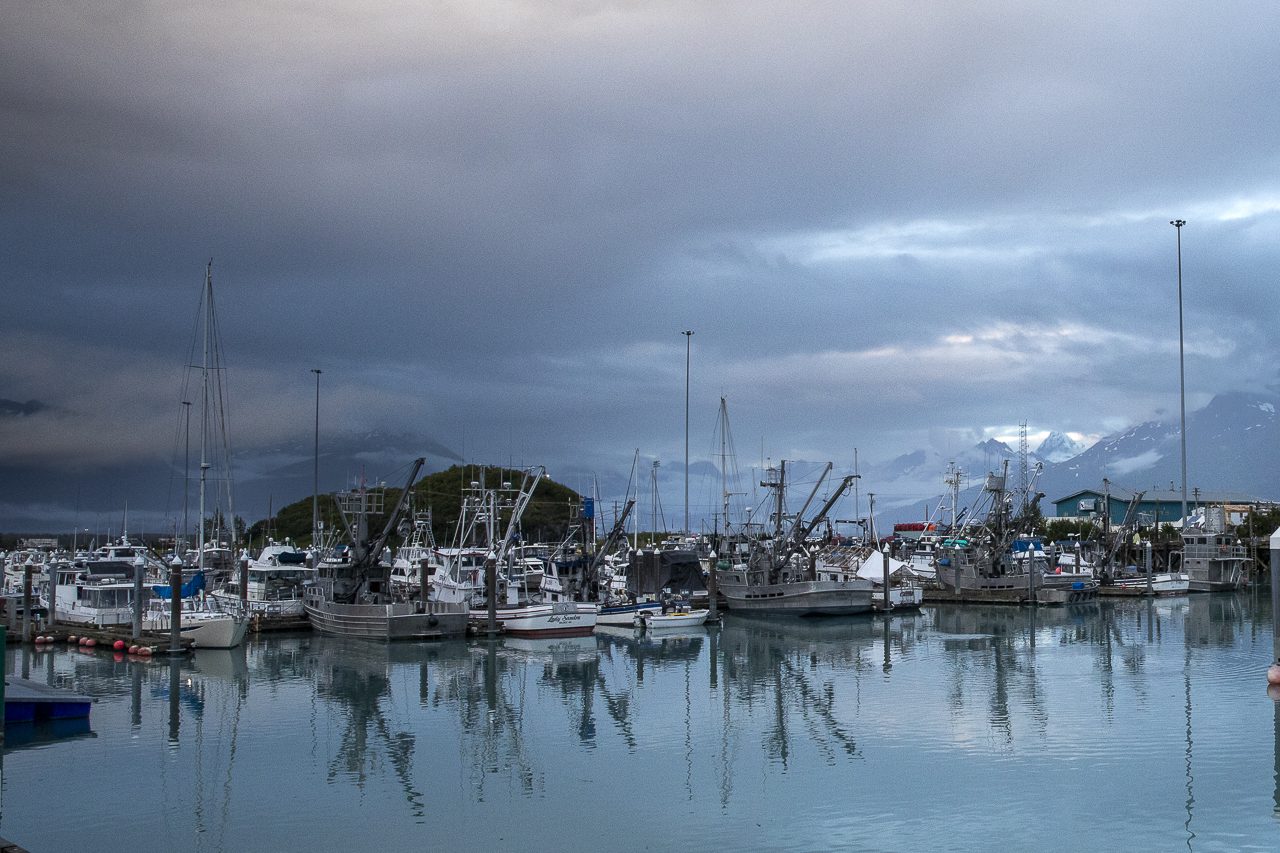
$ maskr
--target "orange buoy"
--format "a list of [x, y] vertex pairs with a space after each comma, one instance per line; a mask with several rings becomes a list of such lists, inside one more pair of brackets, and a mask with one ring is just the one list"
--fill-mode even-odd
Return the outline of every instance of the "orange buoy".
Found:
[[113, 649], [118, 651], [126, 649], [126, 643], [122, 640], [116, 640], [113, 644]]
[[128, 648], [128, 654], [137, 654], [139, 650], [139, 646], [135, 645], [130, 645]]
[[1275, 685], [1280, 684], [1280, 663], [1274, 663], [1268, 668], [1267, 675], [1268, 684]]
[[80, 637], [78, 643], [79, 646], [87, 646], [88, 641], [88, 637]]
[[78, 639], [76, 635], [69, 635], [66, 641], [70, 644], [75, 644]]
[[94, 638], [88, 638], [85, 643], [86, 646], [91, 648], [96, 647], [97, 643]]
[[142, 646], [144, 647], [139, 647], [138, 653], [143, 656], [150, 656], [152, 653], [152, 649], [149, 647]]

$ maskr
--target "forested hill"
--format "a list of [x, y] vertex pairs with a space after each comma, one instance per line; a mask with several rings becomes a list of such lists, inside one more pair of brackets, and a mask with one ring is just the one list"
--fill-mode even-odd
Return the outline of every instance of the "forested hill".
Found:
[[[433, 531], [439, 546], [453, 545], [464, 487], [475, 481], [491, 488], [507, 483], [518, 489], [524, 472], [502, 468], [467, 465], [453, 467], [421, 478], [413, 487], [412, 507], [418, 512], [431, 511]], [[578, 518], [582, 497], [573, 490], [544, 476], [538, 486], [523, 517], [523, 531], [527, 541], [559, 541]], [[312, 500], [308, 497], [282, 508], [271, 518], [258, 521], [248, 530], [253, 550], [261, 546], [268, 534], [275, 539], [290, 538], [303, 548], [311, 542]], [[320, 516], [327, 530], [342, 527], [332, 495], [322, 494], [319, 499]], [[403, 489], [396, 487], [387, 487], [385, 505], [389, 511], [399, 499]], [[371, 517], [370, 528], [376, 531], [386, 522], [386, 515]], [[399, 541], [393, 537], [393, 546]]]

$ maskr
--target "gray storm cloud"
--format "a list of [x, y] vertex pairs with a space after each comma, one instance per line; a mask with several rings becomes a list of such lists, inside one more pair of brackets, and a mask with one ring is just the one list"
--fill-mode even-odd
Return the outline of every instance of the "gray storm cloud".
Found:
[[1277, 154], [1280, 20], [1256, 4], [812, 4], [670, 2], [258, 3], [234, 4], [8, 4], [0, 12], [0, 207], [6, 336], [0, 342], [0, 398], [40, 401], [58, 411], [0, 423], [0, 441], [8, 459], [67, 469], [66, 459], [139, 466], [167, 457], [204, 261], [213, 256], [228, 363], [236, 370], [233, 428], [240, 448], [274, 443], [305, 431], [313, 367], [323, 367], [327, 426], [419, 432], [477, 457], [523, 457], [568, 469], [628, 465], [634, 448], [669, 459], [682, 452], [684, 328], [695, 329], [690, 421], [710, 432], [718, 396], [729, 396], [744, 439], [811, 457], [891, 456], [928, 444], [930, 434], [1019, 423], [1090, 434], [1177, 404], [1174, 232], [1167, 220], [1182, 215], [1192, 397], [1273, 383], [1277, 332], [1271, 322], [1280, 214]]

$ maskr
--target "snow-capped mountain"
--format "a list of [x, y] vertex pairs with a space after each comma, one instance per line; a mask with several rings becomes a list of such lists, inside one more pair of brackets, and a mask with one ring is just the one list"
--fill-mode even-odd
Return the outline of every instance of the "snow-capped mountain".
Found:
[[[1261, 394], [1233, 393], [1217, 395], [1205, 408], [1187, 414], [1188, 489], [1216, 495], [1269, 500], [1280, 499], [1280, 398]], [[1035, 488], [1046, 495], [1041, 507], [1046, 515], [1053, 515], [1052, 502], [1081, 489], [1100, 489], [1104, 477], [1115, 487], [1136, 491], [1173, 490], [1181, 487], [1181, 445], [1177, 419], [1145, 422], [1104, 438], [1082, 452], [1058, 461], [1051, 434], [1034, 454], [1046, 463]], [[926, 506], [936, 506], [943, 490], [934, 484], [929, 499], [899, 500], [888, 512], [896, 520], [918, 520]], [[969, 483], [980, 483], [981, 474], [993, 467], [968, 464]], [[935, 483], [947, 465], [934, 460]], [[887, 491], [906, 494], [905, 481], [900, 481]], [[1016, 472], [1016, 454], [1009, 450], [1011, 478]], [[977, 488], [960, 500], [962, 506], [976, 498]]]
[[1086, 450], [1087, 445], [1074, 439], [1062, 432], [1054, 430], [1050, 432], [1037, 448], [1034, 455], [1046, 463], [1056, 463], [1068, 460], [1078, 455]]
[[[1273, 498], [1280, 494], [1280, 419], [1276, 418], [1280, 399], [1264, 395], [1234, 393], [1217, 395], [1206, 407], [1187, 415], [1187, 488], [1254, 498]], [[1076, 457], [1047, 470], [1042, 480], [1049, 500], [1080, 488], [1098, 488], [1104, 476], [1117, 485], [1137, 490], [1181, 488], [1181, 443], [1177, 418], [1164, 421], [1149, 421], [1103, 439]]]

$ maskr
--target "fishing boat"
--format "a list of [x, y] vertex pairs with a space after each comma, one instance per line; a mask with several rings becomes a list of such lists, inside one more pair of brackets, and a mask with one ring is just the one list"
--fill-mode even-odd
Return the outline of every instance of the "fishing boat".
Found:
[[1047, 564], [1042, 546], [1037, 547], [1034, 537], [1020, 536], [1011, 519], [1005, 488], [1008, 462], [1001, 474], [988, 473], [981, 498], [987, 507], [982, 519], [972, 528], [967, 525], [943, 540], [938, 550], [937, 581], [941, 591], [953, 600], [1016, 603], [1031, 601], [1043, 603], [1073, 603], [1096, 598], [1098, 586], [1097, 581], [1081, 573], [1063, 574], [1046, 571]]
[[377, 640], [424, 639], [463, 635], [467, 624], [466, 604], [420, 597], [416, 600], [395, 595], [390, 583], [390, 566], [380, 559], [387, 541], [404, 511], [414, 482], [425, 461], [419, 457], [413, 463], [408, 480], [381, 533], [373, 537], [369, 530], [369, 516], [384, 512], [385, 492], [381, 489], [368, 489], [363, 482], [358, 489], [337, 494], [336, 501], [342, 520], [351, 540], [343, 559], [326, 559], [321, 561], [317, 578], [305, 585], [304, 610], [314, 629], [329, 635]]
[[[597, 626], [631, 627], [635, 625], [637, 617], [663, 609], [662, 602], [654, 595], [641, 592], [642, 579], [639, 572], [631, 567], [640, 565], [635, 552], [624, 555], [613, 553], [619, 543], [625, 544], [625, 532], [627, 520], [637, 501], [629, 496], [623, 509], [591, 561], [586, 573], [587, 588], [598, 593], [602, 600], [598, 609]], [[671, 579], [669, 575], [664, 578], [654, 577], [655, 589], [662, 589], [661, 581], [665, 579], [669, 583]]]
[[1230, 534], [1212, 532], [1202, 529], [1187, 529], [1182, 532], [1181, 570], [1188, 576], [1190, 592], [1208, 592], [1231, 591], [1243, 588], [1247, 580], [1247, 565], [1249, 560], [1247, 549]]
[[1149, 576], [1136, 567], [1129, 567], [1132, 570], [1112, 577], [1109, 584], [1112, 588], [1129, 592], [1135, 595], [1171, 596], [1185, 594], [1190, 591], [1190, 579], [1185, 572], [1154, 572]]
[[[877, 611], [919, 608], [923, 602], [923, 590], [913, 563], [894, 558], [877, 544], [868, 544], [836, 538], [819, 550], [815, 558], [815, 573], [819, 580], [844, 580], [857, 579], [870, 582], [873, 586], [872, 597], [873, 606]], [[872, 496], [868, 517], [868, 524], [870, 543], [878, 543], [879, 539], [875, 519], [874, 496]], [[888, 589], [888, 605], [886, 608], [886, 585]]]
[[833, 466], [828, 463], [805, 503], [784, 533], [783, 522], [788, 516], [785, 509], [786, 465], [785, 459], [777, 469], [768, 469], [769, 479], [763, 484], [772, 490], [774, 502], [774, 535], [766, 540], [752, 540], [746, 563], [717, 562], [716, 584], [729, 610], [798, 615], [842, 615], [869, 612], [872, 607], [873, 583], [860, 578], [818, 579], [814, 557], [805, 545], [808, 537], [853, 482], [853, 475], [845, 477], [818, 513], [807, 524], [802, 519]]
[[1077, 571], [1097, 571], [1106, 595], [1133, 596], [1166, 596], [1184, 594], [1190, 590], [1189, 575], [1175, 565], [1157, 566], [1157, 557], [1151, 539], [1143, 542], [1138, 525], [1138, 509], [1145, 492], [1140, 490], [1132, 496], [1122, 522], [1117, 526], [1111, 525], [1109, 517], [1103, 518], [1103, 541], [1105, 546], [1096, 565], [1090, 562], [1085, 555], [1084, 545], [1077, 540], [1069, 543], [1057, 560], [1059, 568], [1073, 568]]
[[413, 513], [413, 522], [407, 541], [397, 549], [391, 566], [390, 581], [394, 590], [402, 595], [421, 594], [424, 582], [443, 566], [436, 551], [431, 512]]
[[[500, 500], [497, 490], [475, 482], [464, 496], [462, 514], [458, 528], [459, 546], [481, 538], [487, 547], [486, 560], [492, 562], [493, 588], [486, 584], [483, 601], [473, 597], [470, 613], [472, 623], [487, 630], [492, 610], [494, 627], [509, 635], [529, 637], [565, 637], [590, 635], [596, 624], [599, 609], [595, 603], [577, 601], [566, 591], [553, 560], [547, 563], [536, 590], [529, 588], [527, 566], [517, 563], [515, 545], [521, 519], [546, 469], [536, 467], [525, 471], [512, 500]], [[456, 578], [446, 577], [439, 583], [440, 594], [454, 596], [462, 588]], [[509, 512], [504, 533], [498, 536], [499, 519], [508, 506]]]

